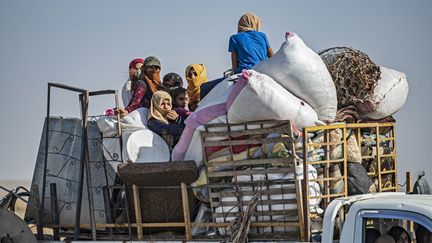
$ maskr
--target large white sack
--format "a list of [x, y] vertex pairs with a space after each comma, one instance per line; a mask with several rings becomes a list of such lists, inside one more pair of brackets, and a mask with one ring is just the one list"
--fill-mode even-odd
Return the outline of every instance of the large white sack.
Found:
[[299, 128], [310, 126], [314, 126], [318, 124], [322, 124], [318, 119], [317, 114], [312, 107], [305, 102], [297, 98], [270, 77], [252, 70], [244, 70], [241, 76], [240, 76], [227, 100], [227, 114], [229, 123], [239, 123], [264, 120], [290, 120]]
[[139, 125], [143, 125], [145, 127], [147, 127], [148, 121], [148, 108], [142, 107], [133, 111], [126, 116], [122, 118], [122, 121], [127, 124], [141, 126]]
[[117, 168], [120, 163], [124, 163], [127, 162], [127, 155], [125, 151], [124, 146], [126, 144], [129, 137], [133, 132], [122, 132], [122, 137], [123, 151], [121, 150], [120, 145], [120, 138], [118, 137], [104, 137], [102, 141], [102, 148], [105, 159], [111, 166], [114, 170], [116, 172], [117, 172]]
[[161, 137], [150, 130], [146, 129], [138, 131], [132, 133], [127, 140], [125, 152], [124, 159], [129, 161], [138, 163], [155, 162], [166, 162], [170, 160], [170, 153], [169, 148], [165, 141]]
[[228, 77], [216, 85], [198, 104], [198, 106], [195, 112], [199, 111], [206, 108], [207, 107], [223, 103], [227, 102], [226, 101], [228, 96], [231, 92], [232, 91], [234, 82], [238, 80], [238, 74]]
[[409, 88], [406, 76], [404, 73], [388, 68], [380, 66], [381, 76], [377, 83], [376, 87], [374, 89], [373, 102], [377, 103], [377, 108], [374, 112], [370, 112], [363, 115], [365, 117], [378, 120], [392, 115], [398, 111], [404, 104], [408, 95]]
[[286, 42], [284, 42], [278, 52], [274, 54], [271, 58], [256, 65], [252, 69], [271, 77], [286, 89], [296, 96], [302, 99], [312, 106], [317, 113], [320, 120], [325, 121], [331, 121], [335, 118], [337, 109], [337, 102], [336, 89], [330, 74], [320, 56], [308, 47], [298, 35], [292, 32], [286, 32]]

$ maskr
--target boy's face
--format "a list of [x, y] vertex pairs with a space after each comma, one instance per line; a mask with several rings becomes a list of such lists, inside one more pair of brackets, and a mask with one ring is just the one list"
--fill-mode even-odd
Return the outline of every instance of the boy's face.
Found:
[[179, 94], [176, 98], [175, 102], [177, 107], [185, 108], [187, 107], [189, 102], [189, 98], [187, 94], [188, 93], [181, 93], [183, 94]]

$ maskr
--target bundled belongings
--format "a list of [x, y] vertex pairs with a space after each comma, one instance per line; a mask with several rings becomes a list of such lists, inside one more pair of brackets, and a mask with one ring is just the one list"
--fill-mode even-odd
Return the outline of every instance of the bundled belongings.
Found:
[[319, 54], [326, 64], [336, 86], [338, 102], [338, 109], [337, 120], [342, 121], [347, 119], [347, 121], [358, 120], [358, 115], [363, 120], [379, 120], [392, 115], [400, 109], [404, 105], [409, 91], [408, 84], [405, 74], [392, 69], [376, 65], [365, 53], [354, 49], [346, 47], [336, 47], [321, 51]]
[[[203, 125], [207, 124], [224, 123], [238, 123], [263, 120], [291, 120], [296, 127], [300, 129], [307, 126], [311, 126], [324, 123], [319, 121], [316, 112], [306, 103], [291, 94], [283, 87], [266, 75], [262, 75], [252, 70], [243, 71], [241, 75], [228, 78], [217, 85], [199, 104], [197, 109], [186, 121], [186, 127], [177, 145], [173, 151], [173, 160], [196, 160], [198, 167], [201, 163], [202, 157], [202, 151], [201, 138], [199, 132], [204, 130]], [[228, 139], [226, 137], [212, 138], [218, 140]], [[240, 127], [233, 126], [232, 129], [244, 129]]]
[[372, 101], [376, 108], [377, 109], [371, 110], [365, 110], [363, 116], [363, 117], [376, 120], [385, 118], [392, 115], [398, 111], [404, 104], [407, 98], [409, 90], [408, 82], [404, 73], [388, 68], [381, 66], [381, 76], [374, 90]]
[[297, 34], [290, 32], [286, 32], [286, 42], [282, 44], [280, 50], [267, 60], [256, 65], [252, 68], [261, 73], [268, 75], [283, 87], [297, 97], [303, 100], [311, 106], [317, 113], [320, 120], [330, 122], [334, 120], [338, 103], [337, 99], [335, 86], [331, 77], [322, 59], [314, 51], [309, 48]]
[[[270, 234], [272, 238], [280, 236], [284, 239], [299, 239], [303, 228], [303, 213], [304, 207], [308, 207], [311, 212], [323, 213], [319, 206], [321, 193], [319, 184], [315, 180], [309, 183], [302, 189], [301, 180], [304, 174], [303, 166], [299, 161], [295, 148], [295, 135], [293, 135], [290, 121], [276, 121], [261, 121], [236, 124], [213, 124], [204, 126], [206, 131], [201, 133], [204, 156], [205, 171], [196, 182], [192, 184], [198, 198], [210, 204], [213, 220], [217, 223], [225, 223], [216, 226], [219, 235], [232, 235], [232, 227], [226, 227], [226, 223], [234, 224], [240, 215], [245, 215], [254, 201], [254, 195], [259, 195], [253, 210], [245, 220], [251, 222], [249, 233], [251, 235], [257, 234], [261, 235]], [[306, 170], [308, 177], [317, 180], [317, 170], [310, 164]], [[310, 197], [306, 205], [302, 205], [302, 190], [308, 191]], [[215, 141], [214, 137], [225, 137], [229, 139]], [[228, 154], [223, 153], [228, 148]]]
[[238, 123], [265, 120], [290, 120], [296, 127], [301, 128], [308, 126], [312, 126], [323, 123], [318, 120], [318, 116], [311, 106], [294, 96], [282, 86], [270, 77], [252, 70], [244, 70], [235, 85], [233, 90], [229, 96], [227, 101], [228, 121], [231, 123]]
[[348, 175], [347, 179], [348, 189], [348, 194], [349, 196], [353, 195], [362, 194], [368, 193], [371, 189], [371, 187], [375, 188], [374, 187], [373, 183], [366, 170], [360, 163], [350, 162], [349, 161], [347, 165]]
[[359, 102], [363, 102], [372, 99], [373, 91], [381, 74], [380, 67], [373, 62], [366, 54], [357, 50], [351, 48], [335, 47], [337, 48], [332, 48], [321, 51], [319, 54], [325, 63], [332, 77], [336, 87], [338, 103], [338, 108], [342, 108], [350, 105], [354, 105]]
[[[148, 108], [139, 108], [121, 119], [119, 125], [116, 116], [104, 116], [99, 118], [96, 122], [102, 134], [103, 142], [102, 140], [104, 156], [116, 171], [119, 163], [128, 161], [141, 163], [150, 162], [162, 162], [170, 160], [170, 154], [168, 146], [164, 140], [159, 136], [146, 128]], [[120, 145], [119, 129], [121, 129], [123, 149]]]

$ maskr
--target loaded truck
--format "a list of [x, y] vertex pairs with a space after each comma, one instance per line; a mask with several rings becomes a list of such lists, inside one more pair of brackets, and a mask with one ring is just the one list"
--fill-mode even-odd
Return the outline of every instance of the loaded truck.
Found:
[[[108, 90], [90, 92], [86, 90], [59, 84], [49, 83], [47, 114], [30, 190], [21, 193], [18, 189], [10, 191], [0, 204], [0, 242], [73, 242], [77, 241], [134, 242], [168, 241], [173, 242], [244, 242], [248, 241], [293, 242], [365, 242], [369, 228], [384, 234], [394, 225], [404, 227], [414, 241], [420, 228], [424, 237], [432, 232], [432, 195], [412, 195], [398, 192], [395, 123], [334, 124], [296, 129], [290, 121], [258, 121], [239, 124], [221, 123], [205, 125], [199, 132], [201, 161], [130, 161], [131, 138], [147, 136], [144, 130], [130, 132], [123, 129], [121, 122], [114, 122], [117, 132], [108, 136], [101, 131], [96, 122], [104, 117], [88, 116], [89, 98], [101, 95], [114, 95], [118, 107], [117, 91]], [[50, 112], [50, 91], [53, 87], [79, 93], [82, 117], [78, 118], [51, 117]], [[27, 201], [25, 219], [20, 219], [11, 210], [16, 199]], [[363, 167], [363, 179], [368, 183], [360, 183], [355, 172]], [[139, 153], [146, 150], [137, 149], [135, 158], [147, 157]], [[409, 175], [406, 188], [409, 193], [411, 186]]]

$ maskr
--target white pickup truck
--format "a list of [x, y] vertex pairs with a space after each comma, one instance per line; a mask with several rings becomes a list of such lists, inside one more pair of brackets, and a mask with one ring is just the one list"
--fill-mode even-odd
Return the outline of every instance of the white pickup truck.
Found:
[[[409, 232], [412, 242], [423, 242], [432, 243], [432, 195], [413, 195], [402, 193], [390, 192], [392, 193], [378, 193], [366, 194], [336, 199], [332, 201], [326, 210], [323, 223], [322, 242], [325, 243], [335, 242], [350, 243], [361, 243], [366, 242], [366, 228], [375, 228], [382, 234], [386, 234], [388, 229], [396, 225], [404, 227]], [[416, 227], [421, 224], [426, 230], [426, 236], [422, 237], [425, 241], [418, 239], [414, 241], [415, 237], [415, 233], [411, 230], [413, 224]], [[349, 206], [347, 214], [343, 211]], [[341, 225], [341, 227], [334, 227], [337, 225]]]
[[[422, 243], [432, 243], [432, 195], [413, 195], [402, 193], [390, 192], [388, 193], [374, 193], [334, 199], [327, 208], [324, 215], [322, 238], [321, 242], [326, 243], [338, 242], [345, 243], [362, 243], [366, 242], [366, 235], [367, 229], [373, 228], [381, 234], [385, 234], [392, 227], [396, 225], [403, 227], [409, 232], [412, 242]], [[16, 220], [15, 223], [4, 224], [4, 221], [0, 221], [0, 233], [4, 236], [12, 236], [16, 235], [21, 236], [16, 232], [19, 228], [17, 224], [21, 220]], [[424, 228], [422, 239], [416, 239], [416, 235], [414, 231], [420, 225]], [[28, 235], [31, 239], [24, 242], [36, 242], [36, 239], [28, 229]], [[10, 212], [3, 210], [0, 218], [6, 219], [4, 214], [9, 213], [12, 217], [16, 217]], [[21, 233], [26, 227], [23, 221], [22, 222]], [[151, 242], [149, 241], [120, 241], [123, 242]], [[63, 241], [38, 241], [43, 242], [65, 242]], [[119, 241], [97, 241], [100, 242], [121, 242]], [[184, 242], [175, 240], [170, 242]], [[70, 242], [81, 242], [79, 241], [67, 241]]]

